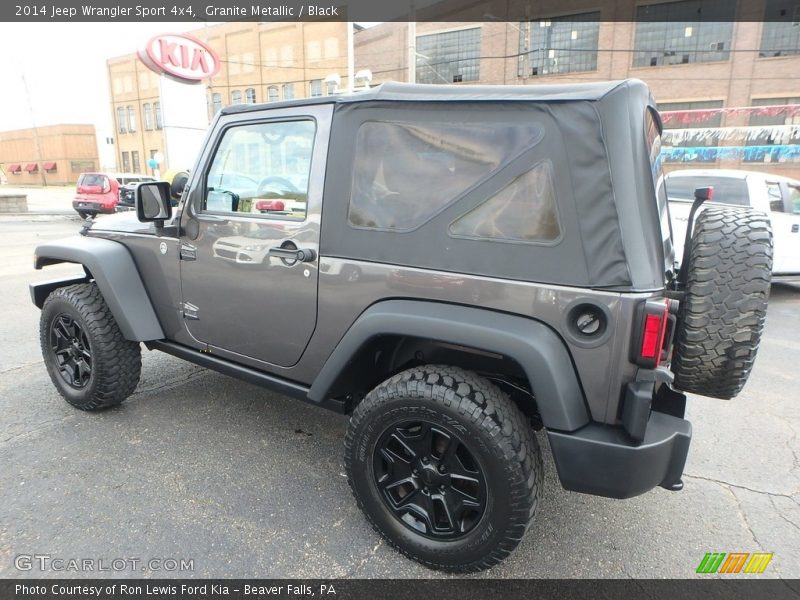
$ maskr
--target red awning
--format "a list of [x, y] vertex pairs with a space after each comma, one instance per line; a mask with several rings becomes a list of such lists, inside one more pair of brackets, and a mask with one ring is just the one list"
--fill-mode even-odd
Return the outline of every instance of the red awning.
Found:
[[47, 163], [43, 163], [43, 169], [46, 171], [54, 171], [58, 168], [55, 162], [45, 162]]
[[21, 165], [19, 164], [12, 164], [8, 166], [8, 172], [11, 173], [17, 173], [21, 171]]
[[36, 163], [30, 163], [25, 166], [25, 171], [29, 172], [30, 173], [38, 171], [38, 164]]

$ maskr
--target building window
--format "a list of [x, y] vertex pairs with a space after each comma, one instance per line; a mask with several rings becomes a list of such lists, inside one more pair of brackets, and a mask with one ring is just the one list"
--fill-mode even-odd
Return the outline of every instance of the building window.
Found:
[[281, 47], [280, 56], [281, 66], [285, 67], [289, 67], [293, 66], [294, 57], [294, 53], [292, 45], [285, 45]]
[[212, 116], [216, 115], [220, 111], [222, 107], [222, 97], [220, 93], [213, 93], [211, 97]]
[[117, 107], [117, 122], [118, 132], [123, 134], [127, 132], [127, 126], [126, 128], [127, 119], [126, 112], [124, 107]]
[[325, 81], [326, 93], [328, 96], [337, 94], [339, 90], [339, 82], [333, 80]]
[[144, 121], [144, 130], [153, 130], [153, 116], [152, 107], [150, 103], [146, 103], [143, 105]]
[[759, 57], [773, 57], [800, 54], [800, 4], [797, 0], [767, 0], [762, 31]]
[[339, 57], [339, 42], [338, 38], [334, 37], [330, 37], [325, 39], [324, 44], [324, 57], [327, 59], [333, 59]]
[[[800, 143], [800, 116], [774, 115], [775, 116], [751, 114], [749, 118], [749, 126], [768, 128], [748, 135], [745, 145], [759, 147], [746, 150], [744, 154], [743, 162], [754, 163], [769, 163], [780, 162], [781, 156], [780, 149], [773, 150], [764, 146], [780, 146], [796, 144]], [[752, 106], [778, 106], [800, 104], [800, 97], [785, 97], [781, 98], [770, 98], [754, 99], [750, 102]]]
[[255, 67], [255, 57], [253, 52], [246, 52], [242, 54], [242, 73], [250, 73], [254, 71]]
[[255, 104], [256, 102], [256, 92], [254, 88], [248, 88], [245, 90], [245, 94], [246, 102], [249, 104]]
[[291, 82], [286, 84], [283, 84], [282, 88], [283, 92], [283, 99], [286, 100], [294, 99], [295, 95], [294, 94], [294, 86]]
[[163, 121], [161, 107], [160, 102], [153, 103], [155, 119], [155, 123], [156, 129], [163, 129]]
[[234, 104], [240, 104], [242, 101], [242, 94], [240, 90], [233, 90], [231, 93], [231, 103]]
[[130, 171], [130, 164], [129, 153], [127, 152], [123, 152], [121, 153], [122, 159], [122, 168], [123, 172], [127, 172], [126, 173]]
[[[677, 120], [664, 125], [665, 133], [665, 146], [680, 148], [687, 148], [687, 151], [679, 154], [679, 158], [668, 158], [664, 162], [692, 162], [712, 163], [717, 161], [716, 151], [705, 151], [701, 152], [689, 150], [691, 148], [709, 147], [714, 148], [719, 147], [720, 137], [719, 132], [699, 137], [692, 135], [691, 128], [709, 129], [721, 127], [722, 119], [721, 111], [693, 126], [687, 126]], [[723, 107], [723, 101], [699, 101], [664, 103], [659, 103], [658, 107], [661, 111], [709, 110]], [[683, 136], [680, 132], [669, 132], [673, 129], [686, 130]]]
[[131, 153], [132, 169], [134, 173], [139, 173], [141, 167], [139, 157], [139, 151], [132, 151]]
[[279, 88], [276, 86], [269, 86], [267, 92], [268, 90], [268, 102], [274, 102], [279, 100]]
[[322, 47], [320, 41], [309, 41], [307, 48], [307, 57], [309, 61], [319, 61], [322, 56]]
[[645, 5], [637, 7], [633, 62], [633, 67], [659, 66], [729, 60], [736, 7], [736, 0], [689, 0], [662, 4]]
[[431, 34], [417, 37], [416, 77], [417, 83], [446, 83], [476, 81], [480, 78], [480, 39], [481, 27], [448, 32]]
[[136, 132], [136, 123], [135, 112], [133, 106], [127, 106], [128, 130], [130, 132]]
[[310, 80], [309, 91], [309, 97], [318, 97], [322, 96], [322, 80], [320, 79]]
[[597, 55], [600, 21], [600, 11], [531, 22], [529, 29], [530, 40], [526, 55], [529, 61], [527, 75], [535, 76], [597, 70]]

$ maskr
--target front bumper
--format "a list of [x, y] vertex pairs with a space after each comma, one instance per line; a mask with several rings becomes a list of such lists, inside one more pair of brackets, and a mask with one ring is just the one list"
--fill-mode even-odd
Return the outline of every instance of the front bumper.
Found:
[[639, 495], [658, 486], [670, 489], [680, 489], [682, 475], [691, 439], [691, 423], [681, 418], [653, 410], [650, 414], [642, 442], [637, 442], [621, 427], [591, 423], [574, 432], [547, 431], [558, 473], [563, 487], [568, 490], [614, 498], [628, 498]]

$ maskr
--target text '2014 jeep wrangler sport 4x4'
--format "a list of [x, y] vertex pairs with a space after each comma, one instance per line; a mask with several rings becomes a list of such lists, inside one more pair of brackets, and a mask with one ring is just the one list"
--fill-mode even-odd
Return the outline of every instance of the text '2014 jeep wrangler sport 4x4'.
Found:
[[[137, 213], [102, 217], [73, 238], [38, 246], [35, 267], [68, 261], [84, 266], [80, 277], [31, 285], [32, 299], [41, 310], [41, 346], [50, 378], [67, 401], [85, 411], [118, 405], [135, 390], [141, 372], [140, 344], [352, 416], [345, 442], [345, 467], [355, 499], [375, 529], [401, 552], [431, 567], [468, 572], [497, 564], [516, 547], [534, 516], [543, 487], [543, 466], [534, 430], [545, 430], [562, 486], [569, 490], [624, 499], [657, 487], [679, 490], [691, 435], [682, 391], [728, 399], [739, 393], [751, 370], [764, 323], [770, 279], [772, 242], [767, 216], [744, 209], [709, 207], [696, 218], [681, 271], [676, 272], [666, 197], [657, 197], [661, 124], [655, 105], [644, 83], [628, 81], [574, 85], [487, 87], [386, 84], [359, 94], [226, 108], [216, 117], [174, 215], [166, 183], [142, 183], [137, 190]], [[710, 190], [698, 190], [698, 207]]]

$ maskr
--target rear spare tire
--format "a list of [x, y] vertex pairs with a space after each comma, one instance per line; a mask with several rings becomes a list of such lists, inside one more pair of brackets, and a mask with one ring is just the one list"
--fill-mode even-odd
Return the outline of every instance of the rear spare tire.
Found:
[[765, 321], [771, 279], [773, 240], [768, 216], [750, 209], [714, 206], [705, 209], [697, 218], [691, 241], [685, 296], [680, 305], [672, 365], [675, 376], [675, 387], [684, 391], [717, 398], [729, 399], [737, 395], [746, 383], [754, 363]]

